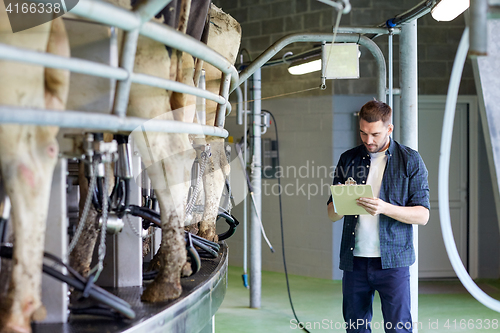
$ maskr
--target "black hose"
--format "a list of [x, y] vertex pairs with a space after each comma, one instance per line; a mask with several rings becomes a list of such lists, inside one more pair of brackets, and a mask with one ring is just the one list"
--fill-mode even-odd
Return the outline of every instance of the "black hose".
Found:
[[193, 272], [192, 275], [196, 273], [200, 270], [201, 266], [201, 260], [199, 255], [195, 248], [194, 248], [192, 240], [192, 234], [190, 233], [186, 233], [186, 248], [189, 255], [191, 259], [191, 268]]
[[125, 189], [123, 190], [125, 191], [124, 198], [124, 203], [125, 209], [127, 209], [129, 205], [129, 200], [130, 200], [129, 196], [130, 190], [130, 179], [125, 179], [123, 180]]
[[[99, 193], [96, 185], [92, 194], [92, 203], [96, 211], [101, 211], [101, 206]], [[97, 183], [97, 180], [96, 181]]]
[[4, 217], [0, 217], [0, 244], [4, 243], [6, 241], [7, 235], [7, 224], [8, 220], [3, 218]]
[[[220, 249], [220, 245], [214, 242], [213, 242], [201, 237], [194, 234], [191, 234], [192, 239], [195, 241], [197, 241], [202, 243], [212, 248], [216, 251], [219, 251]], [[188, 233], [188, 231], [186, 231], [184, 232]]]
[[[288, 275], [286, 262], [285, 251], [284, 230], [283, 221], [282, 198], [282, 191], [279, 191], [279, 198], [280, 220], [281, 231], [282, 251], [283, 261], [286, 280], [287, 288], [288, 295], [290, 304], [292, 311], [297, 323], [301, 323], [296, 314], [293, 304], [290, 288]], [[278, 132], [276, 120], [274, 116], [270, 111], [266, 110], [262, 110], [262, 112], [267, 112], [271, 116], [274, 123], [276, 138], [277, 162], [277, 168], [281, 167], [280, 166], [279, 151], [279, 145]], [[279, 188], [281, 188], [281, 177], [277, 177], [278, 181]], [[310, 333], [305, 327], [305, 325], [301, 325], [302, 329], [307, 332]]]
[[[109, 297], [109, 295], [113, 295], [98, 287], [94, 285], [89, 291], [89, 297], [90, 297], [114, 309], [122, 314], [126, 317], [131, 319], [135, 318], [135, 312], [131, 309], [130, 305], [126, 306], [121, 302], [117, 302], [113, 297]], [[67, 276], [66, 275], [47, 265], [43, 265], [43, 272], [79, 290], [83, 291], [85, 288], [85, 284], [75, 278]]]
[[[85, 290], [88, 280], [83, 277], [75, 270], [70, 266], [66, 264], [59, 258], [49, 253], [44, 252], [44, 257], [63, 267], [65, 267], [72, 276], [67, 275], [50, 266], [43, 264], [43, 272], [58, 280], [63, 282], [81, 291]], [[135, 313], [127, 302], [114, 295], [95, 285], [93, 285], [89, 290], [89, 296], [94, 299], [114, 309], [122, 314], [127, 318], [132, 319], [135, 317]], [[0, 246], [0, 257], [12, 259], [13, 253], [13, 247], [9, 246]]]
[[141, 207], [136, 205], [129, 205], [127, 210], [131, 215], [135, 216], [140, 217], [151, 222], [156, 226], [160, 228], [161, 228], [161, 220], [160, 216], [157, 212], [145, 207]]
[[[114, 185], [112, 191], [110, 195], [110, 200], [112, 204], [113, 202], [113, 198], [116, 196], [120, 194], [118, 193], [117, 193], [120, 182], [120, 178], [115, 176], [115, 177]], [[109, 204], [110, 210], [117, 208], [110, 205]], [[115, 203], [118, 205], [118, 199]]]
[[103, 201], [102, 203], [103, 194], [102, 196], [103, 190], [103, 185], [104, 177], [97, 177], [97, 181], [96, 182], [97, 186], [96, 187], [97, 195], [97, 199], [99, 203], [99, 211], [101, 211], [103, 206]]
[[120, 319], [124, 317], [119, 313], [115, 312], [108, 308], [98, 306], [82, 307], [76, 307], [70, 306], [68, 309], [70, 310], [71, 314], [76, 315], [84, 315], [99, 316], [106, 317], [114, 319]]
[[205, 243], [195, 239], [192, 239], [193, 244], [208, 253], [214, 258], [217, 258], [218, 256], [218, 252], [215, 250], [209, 245], [208, 245]]
[[225, 232], [218, 235], [218, 240], [221, 241], [230, 238], [236, 231], [238, 224], [239, 226], [239, 221], [232, 215], [224, 211], [219, 210], [218, 218], [224, 218], [224, 219], [229, 226], [229, 229]]

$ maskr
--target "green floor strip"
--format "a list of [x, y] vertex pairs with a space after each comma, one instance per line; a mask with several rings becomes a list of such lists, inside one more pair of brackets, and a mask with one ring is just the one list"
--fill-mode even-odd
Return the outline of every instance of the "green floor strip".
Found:
[[[302, 332], [293, 318], [287, 295], [284, 273], [262, 272], [262, 305], [260, 309], [249, 309], [249, 290], [243, 287], [241, 275], [243, 271], [241, 267], [228, 267], [229, 284], [226, 296], [215, 317], [215, 332], [220, 333], [287, 332]], [[458, 280], [448, 281], [420, 281], [418, 333], [500, 332], [500, 314], [485, 307], [468, 294]], [[343, 321], [341, 310], [342, 295], [341, 290], [341, 282], [330, 280], [291, 275], [290, 282], [295, 309], [300, 320], [305, 323], [311, 332], [346, 332], [342, 329]], [[494, 298], [500, 299], [500, 280], [479, 280], [479, 286]], [[374, 317], [372, 323], [372, 332], [384, 333], [379, 299], [376, 295], [374, 305]]]

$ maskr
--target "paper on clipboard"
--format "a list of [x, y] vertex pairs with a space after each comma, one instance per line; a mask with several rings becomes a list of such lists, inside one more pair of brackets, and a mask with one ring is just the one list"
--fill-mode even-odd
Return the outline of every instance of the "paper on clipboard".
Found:
[[333, 204], [336, 213], [340, 215], [368, 215], [369, 213], [362, 207], [357, 205], [356, 200], [362, 197], [373, 198], [373, 193], [371, 185], [336, 185], [338, 186], [331, 185], [331, 188]]

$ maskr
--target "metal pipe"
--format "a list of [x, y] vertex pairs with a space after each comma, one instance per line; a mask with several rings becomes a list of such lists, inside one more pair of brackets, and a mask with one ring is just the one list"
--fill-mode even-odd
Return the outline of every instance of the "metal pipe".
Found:
[[[68, 69], [73, 72], [107, 78], [121, 80], [126, 80], [128, 77], [127, 71], [122, 68], [118, 68], [86, 60], [74, 58], [68, 58], [46, 53], [39, 52], [15, 47], [3, 44], [0, 44], [0, 59], [12, 61], [20, 61], [52, 68]], [[202, 97], [216, 102], [220, 104], [226, 104], [231, 111], [230, 103], [226, 103], [226, 99], [218, 95], [202, 89], [196, 88], [177, 82], [143, 74], [132, 73], [130, 77], [131, 82], [143, 84], [162, 88], [182, 93], [186, 93]], [[131, 63], [127, 64], [126, 67], [133, 68], [133, 57]], [[121, 104], [126, 106], [126, 101], [128, 101], [128, 92], [127, 97]], [[119, 88], [121, 83], [126, 81], [119, 82]], [[125, 86], [121, 85], [122, 89]]]
[[79, 16], [97, 21], [107, 25], [116, 27], [127, 31], [139, 28], [141, 22], [138, 14], [117, 6], [102, 1], [80, 0], [76, 6], [71, 11], [71, 13]]
[[243, 111], [244, 113], [243, 106], [243, 96], [241, 88], [238, 86], [235, 90], [237, 97], [237, 115], [236, 113], [237, 119], [237, 124], [239, 125], [243, 125]]
[[327, 55], [325, 50], [326, 42], [324, 41], [322, 42], [321, 51], [321, 82], [320, 87], [322, 90], [326, 89], [326, 68], [328, 63], [327, 59]]
[[[248, 211], [247, 194], [243, 201], [243, 268], [245, 277], [247, 273], [248, 261]], [[247, 141], [248, 115], [248, 83], [249, 82], [245, 81], [243, 86], [245, 87], [243, 91], [244, 95], [244, 121], [243, 148], [244, 169], [245, 173], [247, 169], [248, 157]], [[243, 186], [247, 186], [246, 181], [244, 179], [245, 185]]]
[[476, 0], [471, 2], [470, 9], [470, 47], [468, 53], [468, 57], [487, 56], [488, 25], [487, 21], [488, 5], [488, 0]]
[[175, 81], [168, 80], [153, 76], [142, 74], [133, 73], [131, 76], [131, 80], [132, 82], [156, 87], [163, 88], [167, 90], [194, 95], [203, 98], [214, 101], [220, 104], [226, 104], [226, 100], [223, 97], [206, 90], [199, 88], [194, 87]]
[[[258, 69], [286, 46], [292, 43], [301, 42], [320, 42], [324, 41], [328, 42], [332, 42], [333, 34], [329, 33], [298, 33], [285, 36], [277, 41], [266, 50], [245, 69], [240, 73], [238, 86], [245, 81]], [[365, 46], [373, 55], [378, 65], [377, 80], [377, 96], [380, 101], [386, 101], [386, 95], [385, 91], [386, 87], [386, 65], [384, 56], [377, 44], [368, 38], [367, 37], [355, 34], [337, 34], [336, 37], [335, 42], [353, 42]], [[237, 87], [232, 85], [231, 88], [231, 92]]]
[[219, 69], [224, 73], [231, 74], [231, 87], [236, 86], [238, 81], [238, 73], [232, 64], [228, 62], [226, 58], [216, 52], [203, 43], [190, 36], [184, 34], [171, 27], [161, 24], [153, 22], [146, 22], [141, 27], [141, 21], [139, 14], [131, 12], [125, 9], [101, 1], [81, 0], [71, 11], [73, 14], [100, 22], [104, 24], [117, 27], [127, 31], [140, 28], [140, 34], [181, 51], [186, 52], [204, 61], [209, 63]]
[[116, 176], [125, 179], [130, 179], [133, 177], [132, 164], [132, 158], [128, 142], [121, 142], [118, 146], [118, 154], [119, 158], [116, 164], [117, 169]]
[[[389, 30], [387, 28], [383, 27], [339, 27], [337, 31], [337, 33], [345, 33], [366, 34], [373, 34], [382, 35], [389, 34]], [[400, 34], [401, 30], [399, 27], [395, 27], [394, 30], [393, 34], [397, 35]]]
[[[229, 115], [229, 113], [226, 113], [226, 103], [222, 104], [218, 104], [217, 109], [216, 119], [215, 122], [216, 126], [220, 127], [224, 127], [225, 119], [226, 115]], [[227, 100], [227, 98], [229, 94], [229, 89], [231, 81], [231, 75], [225, 74], [223, 74], [219, 93]]]
[[[392, 35], [399, 35], [401, 30], [399, 27], [391, 28], [391, 29], [376, 27], [339, 27], [336, 33], [343, 33], [350, 34], [348, 33], [360, 34], [369, 34], [382, 35], [389, 34], [392, 28]], [[318, 47], [296, 54], [285, 55], [285, 56], [267, 62], [261, 67], [266, 67], [270, 66], [281, 65], [285, 63], [301, 60], [308, 57], [316, 56], [320, 55], [321, 49]]]
[[198, 58], [216, 67], [225, 74], [231, 74], [231, 81], [232, 85], [236, 85], [238, 81], [238, 74], [234, 66], [224, 57], [201, 42], [190, 36], [182, 33], [167, 25], [151, 22], [146, 22], [140, 29], [141, 36], [142, 35], [174, 48], [180, 51], [186, 52], [190, 54], [194, 57]]
[[436, 4], [437, 0], [425, 0], [405, 12], [394, 17], [380, 24], [379, 26], [388, 26], [390, 27], [401, 26], [405, 23], [415, 20], [429, 13]]
[[253, 127], [252, 131], [253, 135], [252, 146], [253, 149], [252, 160], [251, 183], [254, 191], [254, 205], [250, 205], [251, 218], [250, 225], [250, 308], [261, 308], [261, 267], [262, 263], [261, 244], [261, 232], [259, 216], [262, 216], [261, 211], [261, 144], [261, 72], [259, 67], [254, 73], [252, 82], [253, 100]]
[[400, 36], [400, 85], [401, 93], [400, 97], [401, 101], [401, 140], [403, 144], [414, 149], [418, 149], [418, 91], [417, 56], [417, 29], [416, 20], [402, 27], [402, 32]]
[[388, 91], [388, 104], [392, 109], [393, 107], [393, 34], [389, 32], [388, 39]]
[[59, 111], [35, 109], [31, 109], [9, 106], [0, 106], [0, 123], [13, 123], [46, 126], [57, 126], [67, 128], [79, 128], [117, 132], [130, 132], [139, 129], [144, 126], [147, 131], [156, 132], [178, 133], [201, 134], [226, 138], [228, 134], [227, 130], [211, 126], [167, 120], [148, 119], [133, 117], [120, 118], [114, 115], [73, 111]]
[[122, 68], [127, 71], [128, 75], [126, 79], [118, 82], [118, 86], [116, 92], [114, 109], [114, 113], [119, 116], [122, 117], [126, 116], [129, 98], [131, 83], [131, 77], [130, 75], [133, 71], [139, 33], [139, 29], [135, 29], [125, 33], [124, 42], [124, 47], [122, 51], [121, 64]]
[[[399, 38], [400, 42], [399, 51], [400, 49], [400, 85], [401, 93], [400, 97], [401, 109], [401, 128], [400, 133], [401, 143], [413, 149], [418, 150], [418, 92], [417, 49], [417, 22], [415, 20], [402, 26], [402, 30]], [[415, 263], [410, 268], [410, 283], [411, 305], [412, 322], [418, 322], [418, 228], [415, 224], [413, 227], [413, 243], [415, 251], [416, 259]], [[419, 327], [414, 327], [414, 333], [419, 333], [415, 330]]]
[[134, 11], [138, 14], [142, 24], [143, 23], [146, 22], [153, 18], [157, 13], [169, 4], [172, 0], [151, 0], [147, 1], [142, 1], [137, 7]]
[[[199, 124], [206, 125], [206, 99], [208, 99], [213, 100], [207, 95], [198, 95], [196, 104], [197, 104], [196, 110], [197, 118]], [[200, 74], [198, 86], [200, 90], [206, 91], [206, 80], [205, 71], [206, 70], [202, 69]], [[219, 96], [214, 94], [215, 97], [222, 98]], [[213, 94], [209, 92], [208, 92], [206, 93]]]
[[9, 61], [22, 62], [53, 68], [63, 69], [67, 69], [73, 72], [107, 78], [121, 80], [125, 80], [128, 76], [127, 71], [121, 68], [116, 68], [86, 60], [73, 58], [68, 58], [52, 54], [25, 49], [2, 44], [0, 44], [0, 59]]

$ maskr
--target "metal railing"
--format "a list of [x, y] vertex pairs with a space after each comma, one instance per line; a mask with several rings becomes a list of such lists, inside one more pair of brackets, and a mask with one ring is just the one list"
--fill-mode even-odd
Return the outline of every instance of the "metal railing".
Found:
[[[0, 60], [16, 61], [53, 68], [65, 69], [78, 73], [118, 80], [118, 92], [115, 97], [114, 115], [107, 115], [69, 110], [62, 113], [54, 110], [43, 110], [0, 105], [0, 123], [19, 123], [37, 125], [53, 125], [62, 127], [95, 129], [115, 131], [131, 131], [135, 125], [148, 121], [148, 129], [153, 121], [155, 131], [178, 133], [204, 134], [222, 137], [227, 137], [228, 133], [223, 128], [225, 117], [232, 110], [228, 100], [229, 88], [238, 84], [239, 80], [238, 74], [234, 66], [221, 55], [201, 42], [166, 25], [147, 21], [172, 0], [150, 0], [137, 7], [135, 11], [130, 11], [105, 2], [88, 0], [80, 0], [70, 13], [96, 22], [125, 30], [131, 40], [131, 50], [124, 49], [121, 59], [121, 68], [114, 67], [82, 59], [71, 58], [0, 44]], [[222, 73], [220, 95], [181, 83], [157, 77], [132, 72], [138, 33], [173, 48], [190, 54], [218, 68]], [[217, 127], [171, 121], [159, 120], [147, 121], [148, 119], [125, 117], [126, 108], [130, 89], [130, 83], [135, 83], [158, 87], [172, 91], [198, 96], [218, 103], [217, 114]], [[121, 104], [118, 109], [115, 104]]]

